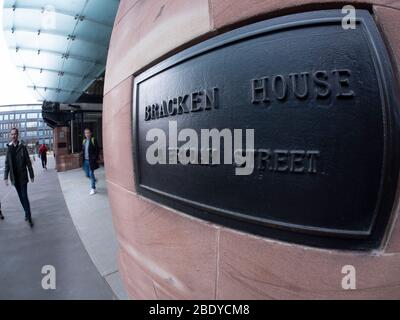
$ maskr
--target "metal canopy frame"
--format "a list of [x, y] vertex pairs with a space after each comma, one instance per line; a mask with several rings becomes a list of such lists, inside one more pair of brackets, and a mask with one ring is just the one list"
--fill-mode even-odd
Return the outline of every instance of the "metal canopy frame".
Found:
[[[34, 91], [39, 101], [53, 101], [61, 103], [74, 103], [100, 75], [104, 72], [112, 29], [120, 0], [83, 0], [72, 2], [61, 0], [4, 0], [4, 9], [3, 30], [16, 67], [25, 74], [28, 81], [28, 87]], [[42, 22], [50, 17], [55, 24], [50, 27]], [[40, 55], [48, 55], [50, 61]]]
[[[111, 28], [113, 27], [113, 24], [109, 24], [95, 19], [91, 19], [72, 12], [67, 11], [63, 10], [57, 10], [57, 14], [59, 14], [67, 16], [72, 17], [75, 19], [84, 19], [93, 23], [97, 24]], [[11, 6], [4, 6], [4, 9], [11, 9], [15, 11], [18, 7], [18, 9], [22, 9], [34, 11], [36, 10], [41, 12], [42, 13], [43, 12], [43, 8], [33, 7], [35, 6], [23, 5], [13, 5]], [[113, 1], [118, 2], [120, 1], [114, 0], [109, 0], [107, 1]]]

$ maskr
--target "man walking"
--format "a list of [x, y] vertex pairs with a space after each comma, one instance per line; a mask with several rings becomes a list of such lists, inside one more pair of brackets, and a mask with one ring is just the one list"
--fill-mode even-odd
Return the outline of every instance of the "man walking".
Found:
[[11, 136], [12, 142], [8, 146], [5, 164], [4, 179], [7, 187], [9, 184], [8, 179], [10, 178], [11, 183], [15, 186], [21, 203], [25, 212], [25, 219], [32, 228], [33, 226], [30, 205], [28, 197], [28, 175], [27, 171], [29, 171], [29, 176], [32, 183], [34, 182], [34, 173], [28, 151], [25, 145], [18, 140], [19, 136], [19, 132], [17, 128], [13, 128], [11, 131]]
[[83, 153], [84, 159], [83, 164], [83, 168], [85, 171], [87, 177], [90, 178], [90, 195], [94, 195], [96, 192], [96, 180], [95, 176], [94, 171], [99, 168], [98, 162], [99, 152], [99, 147], [96, 139], [92, 135], [91, 129], [85, 129], [84, 133], [86, 138], [83, 141]]
[[43, 169], [43, 170], [47, 170], [47, 154], [48, 150], [46, 144], [43, 143], [40, 147], [39, 150], [39, 154], [41, 161]]
[[1, 210], [1, 201], [0, 203], [0, 220], [4, 220], [4, 217]]

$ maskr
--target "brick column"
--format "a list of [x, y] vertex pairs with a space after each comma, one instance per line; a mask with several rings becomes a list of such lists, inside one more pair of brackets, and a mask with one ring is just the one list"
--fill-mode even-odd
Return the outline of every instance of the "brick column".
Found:
[[59, 172], [75, 169], [80, 167], [82, 160], [80, 154], [70, 154], [70, 127], [58, 127], [54, 129], [54, 151], [56, 159], [56, 170]]

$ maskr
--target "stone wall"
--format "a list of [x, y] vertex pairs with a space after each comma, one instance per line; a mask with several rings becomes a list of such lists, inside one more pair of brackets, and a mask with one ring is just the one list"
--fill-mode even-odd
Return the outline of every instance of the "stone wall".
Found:
[[[400, 64], [400, 1], [386, 0], [343, 1], [279, 0], [151, 0], [122, 0], [120, 6], [111, 41], [106, 74], [104, 105], [104, 153], [109, 194], [119, 243], [119, 267], [129, 294], [135, 299], [249, 299], [380, 298], [400, 298], [400, 222], [398, 218], [399, 204], [397, 199], [383, 249], [370, 252], [356, 252], [316, 249], [309, 247], [276, 241], [243, 233], [191, 217], [138, 196], [135, 189], [132, 150], [132, 134], [131, 119], [133, 76], [162, 60], [187, 47], [218, 34], [248, 23], [286, 14], [326, 8], [340, 8], [340, 3], [347, 4], [351, 2], [357, 7], [370, 9], [387, 44], [393, 62]], [[344, 291], [341, 286], [343, 265], [353, 265], [357, 271], [357, 290]]]

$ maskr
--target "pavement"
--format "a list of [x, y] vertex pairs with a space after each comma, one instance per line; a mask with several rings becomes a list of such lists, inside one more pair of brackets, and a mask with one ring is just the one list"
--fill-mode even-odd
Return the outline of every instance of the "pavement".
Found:
[[122, 300], [129, 300], [128, 296], [124, 288], [117, 266], [117, 255], [118, 245], [115, 232], [113, 227], [111, 211], [109, 203], [106, 184], [104, 166], [95, 171], [97, 180], [97, 194], [90, 196], [89, 193], [90, 188], [89, 181], [82, 169], [78, 169], [60, 173], [58, 175], [66, 203], [76, 229], [89, 255], [106, 283], [109, 285], [117, 299]]
[[[49, 171], [42, 171], [39, 160], [33, 163], [36, 176], [35, 183], [29, 185], [28, 189], [35, 226], [32, 230], [24, 220], [24, 213], [16, 192], [13, 187], [6, 187], [0, 178], [0, 197], [3, 213], [6, 219], [0, 222], [0, 300], [16, 299], [21, 300], [31, 299], [38, 300], [58, 300], [65, 299], [80, 300], [84, 299], [93, 300], [109, 300], [118, 298], [110, 286], [99, 271], [89, 255], [80, 237], [69, 212], [59, 181], [57, 173], [54, 169], [54, 159], [49, 157]], [[44, 289], [41, 283], [49, 277], [44, 270], [45, 266], [55, 267], [55, 289]], [[0, 159], [0, 169], [3, 168], [3, 159]]]
[[4, 156], [0, 156], [0, 174], [3, 175], [4, 171], [4, 164], [5, 158]]

